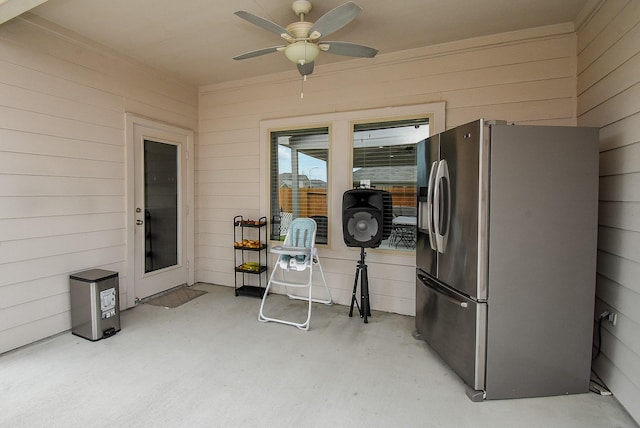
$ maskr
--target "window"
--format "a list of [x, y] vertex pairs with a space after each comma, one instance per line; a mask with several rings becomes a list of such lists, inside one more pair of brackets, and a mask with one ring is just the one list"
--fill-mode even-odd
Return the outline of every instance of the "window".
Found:
[[[406, 145], [412, 145], [432, 134], [444, 131], [445, 117], [445, 102], [422, 104], [306, 115], [260, 120], [260, 178], [261, 184], [260, 205], [270, 220], [269, 239], [282, 240], [286, 234], [288, 222], [294, 216], [313, 216], [319, 224], [316, 242], [328, 244], [320, 250], [326, 254], [339, 254], [343, 250], [342, 205], [343, 193], [360, 183], [360, 178], [371, 165], [373, 157], [372, 144], [381, 132], [396, 133], [396, 142], [378, 141], [376, 148], [387, 146], [388, 151], [396, 150], [405, 144], [397, 140], [399, 134], [419, 132], [406, 140]], [[407, 231], [407, 236], [393, 233], [393, 239], [385, 240], [383, 248], [389, 248], [399, 253], [409, 264], [414, 251], [404, 243], [415, 230], [398, 224], [403, 218], [396, 221], [398, 231]], [[405, 186], [405, 202], [401, 202], [401, 189], [392, 189], [396, 213], [404, 206], [415, 206], [415, 180]], [[380, 170], [372, 177], [362, 177], [381, 190], [386, 188], [382, 180], [383, 174]], [[393, 170], [394, 165], [400, 166], [400, 157], [394, 153], [388, 152], [386, 167]], [[411, 165], [415, 169], [415, 159], [411, 158]], [[365, 162], [359, 160], [360, 154]], [[405, 240], [396, 240], [398, 236]]]
[[357, 123], [353, 126], [353, 164], [352, 181], [354, 186], [369, 187], [391, 192], [393, 209], [392, 230], [390, 237], [382, 243], [381, 248], [411, 251], [415, 249], [417, 215], [416, 198], [416, 182], [417, 178], [416, 149], [417, 143], [429, 136], [429, 121], [426, 117], [381, 122]]
[[278, 131], [270, 131], [270, 194], [271, 240], [284, 240], [291, 220], [300, 217], [309, 217], [315, 219], [318, 225], [316, 236], [316, 244], [327, 244], [328, 238], [327, 192], [328, 188], [329, 127], [303, 129]]

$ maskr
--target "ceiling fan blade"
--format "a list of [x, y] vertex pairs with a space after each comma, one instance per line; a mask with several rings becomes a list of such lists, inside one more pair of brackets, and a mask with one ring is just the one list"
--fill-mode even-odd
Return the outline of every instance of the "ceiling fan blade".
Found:
[[308, 63], [302, 64], [298, 64], [298, 69], [299, 73], [303, 76], [311, 75], [314, 69], [314, 62], [310, 62]]
[[328, 35], [342, 28], [350, 22], [363, 10], [353, 2], [350, 1], [331, 10], [318, 19], [309, 30], [309, 36], [312, 40], [316, 40], [320, 38]]
[[290, 33], [283, 27], [275, 23], [270, 21], [248, 12], [244, 11], [238, 11], [233, 14], [249, 22], [266, 30], [274, 33], [279, 35], [284, 38], [293, 38], [293, 35]]
[[259, 56], [275, 52], [284, 48], [284, 46], [275, 46], [273, 47], [265, 48], [249, 52], [233, 57], [234, 60], [242, 60]]
[[329, 52], [333, 54], [354, 57], [362, 57], [373, 58], [378, 53], [377, 49], [347, 42], [331, 41], [324, 41], [318, 45], [321, 50]]

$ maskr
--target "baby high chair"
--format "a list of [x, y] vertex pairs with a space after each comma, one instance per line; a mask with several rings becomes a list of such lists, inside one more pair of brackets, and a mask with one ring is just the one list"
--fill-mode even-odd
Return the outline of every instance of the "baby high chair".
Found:
[[[309, 330], [312, 302], [329, 305], [333, 304], [330, 292], [325, 279], [315, 245], [315, 239], [317, 228], [316, 222], [310, 218], [296, 218], [291, 222], [283, 245], [271, 247], [270, 252], [278, 255], [264, 293], [260, 307], [258, 321], [267, 322], [271, 321], [291, 325], [303, 330]], [[264, 315], [264, 308], [272, 285], [279, 285], [284, 286], [286, 294], [290, 299], [308, 301], [307, 319], [303, 322], [297, 322], [270, 317]], [[313, 267], [317, 265], [326, 293], [327, 299], [312, 298], [313, 276]], [[290, 288], [308, 288], [308, 296], [290, 293]]]

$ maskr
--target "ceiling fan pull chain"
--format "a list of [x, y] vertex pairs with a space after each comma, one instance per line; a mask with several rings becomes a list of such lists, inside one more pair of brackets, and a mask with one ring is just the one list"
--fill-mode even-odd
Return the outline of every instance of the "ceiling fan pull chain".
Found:
[[304, 83], [307, 79], [307, 75], [303, 75], [301, 86], [301, 93], [300, 98], [303, 99], [304, 97]]

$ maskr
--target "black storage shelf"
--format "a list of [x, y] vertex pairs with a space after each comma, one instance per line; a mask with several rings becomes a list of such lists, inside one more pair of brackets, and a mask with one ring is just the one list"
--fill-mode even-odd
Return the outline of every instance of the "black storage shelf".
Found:
[[263, 250], [267, 248], [267, 245], [262, 243], [260, 247], [251, 247], [237, 246], [233, 245], [236, 250], [250, 251], [259, 251]]
[[257, 297], [262, 298], [264, 294], [265, 288], [258, 286], [253, 286], [246, 285], [235, 289], [236, 296], [242, 296]]
[[235, 267], [235, 272], [240, 272], [250, 274], [256, 274], [256, 275], [267, 271], [267, 266], [260, 266], [258, 270], [245, 269], [240, 266], [236, 266], [238, 267]]
[[[243, 216], [239, 215], [234, 217], [234, 269], [235, 295], [240, 296], [263, 297], [266, 284], [266, 273], [268, 269], [267, 262], [267, 254], [266, 231], [267, 221], [266, 217], [261, 217], [257, 221], [246, 219]], [[246, 268], [244, 263], [257, 264], [257, 268]]]
[[241, 226], [247, 228], [259, 228], [263, 227], [267, 225], [266, 218], [267, 217], [263, 217], [256, 222], [257, 221], [247, 220], [236, 220], [236, 218], [241, 217], [243, 216], [236, 216], [234, 219], [234, 226], [236, 227]]

